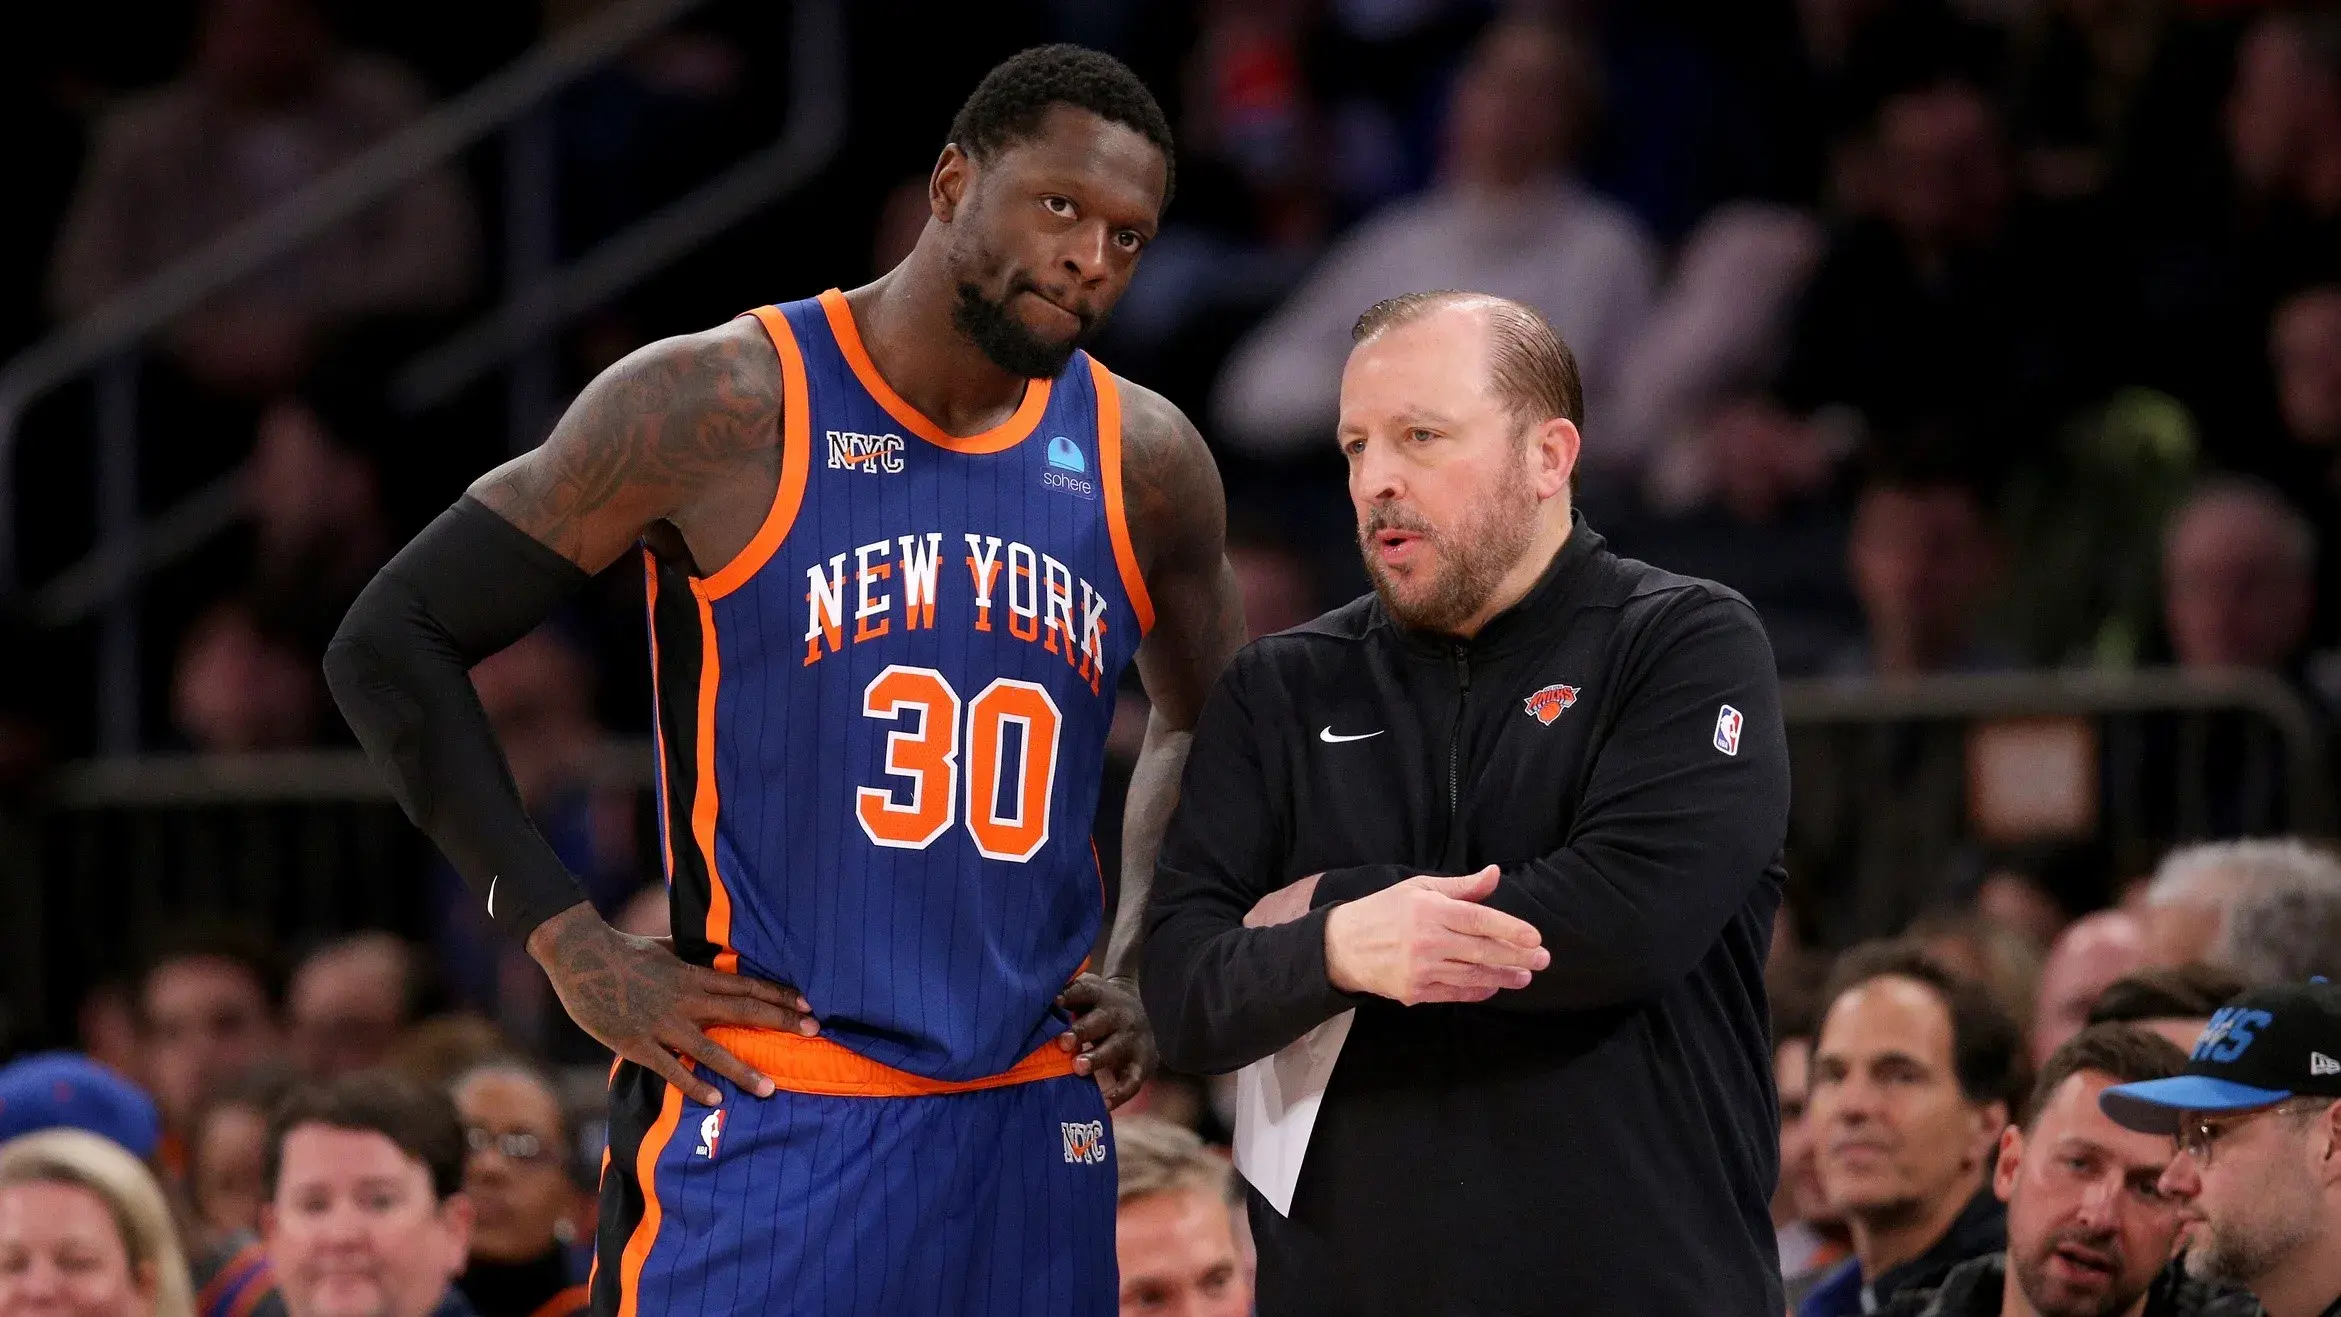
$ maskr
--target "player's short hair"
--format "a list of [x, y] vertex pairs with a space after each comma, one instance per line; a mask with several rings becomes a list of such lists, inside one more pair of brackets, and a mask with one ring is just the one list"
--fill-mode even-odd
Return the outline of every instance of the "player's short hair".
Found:
[[1227, 1162], [1210, 1151], [1195, 1132], [1157, 1117], [1136, 1115], [1117, 1118], [1112, 1129], [1118, 1173], [1117, 1202], [1122, 1205], [1151, 1195], [1188, 1190], [1199, 1190], [1223, 1199], [1232, 1198], [1232, 1179]]
[[2089, 1010], [2085, 1023], [2092, 1025], [2111, 1023], [2134, 1024], [2157, 1019], [2207, 1019], [2217, 1010], [2248, 987], [2242, 976], [2224, 967], [2197, 962], [2185, 965], [2144, 970], [2118, 980], [2106, 987]]
[[1073, 106], [1135, 131], [1160, 150], [1165, 162], [1164, 206], [1168, 205], [1175, 187], [1176, 153], [1170, 125], [1153, 94], [1130, 68], [1111, 55], [1071, 44], [1059, 43], [1029, 48], [993, 67], [961, 106], [950, 125], [949, 140], [979, 164], [1005, 148], [1038, 136], [1047, 111], [1057, 105]]
[[1953, 1070], [1964, 1099], [1974, 1104], [2001, 1102], [2012, 1108], [2028, 1087], [2022, 1029], [1985, 987], [1954, 974], [1914, 942], [1898, 939], [1861, 944], [1849, 950], [1838, 960], [1823, 998], [1822, 1032], [1836, 1004], [1849, 992], [1879, 978], [1897, 977], [1916, 981], [1931, 990], [1944, 1005], [1951, 1022]]
[[323, 1125], [334, 1129], [380, 1133], [427, 1169], [435, 1198], [443, 1200], [462, 1189], [467, 1141], [453, 1100], [442, 1090], [425, 1087], [391, 1070], [356, 1071], [331, 1080], [300, 1086], [279, 1105], [271, 1120], [265, 1155], [265, 1190], [272, 1199], [278, 1188], [286, 1139], [293, 1130], [306, 1125]]
[[1497, 396], [1528, 426], [1559, 417], [1583, 425], [1583, 394], [1579, 366], [1567, 344], [1535, 308], [1509, 298], [1460, 290], [1435, 290], [1403, 294], [1376, 303], [1361, 315], [1352, 329], [1352, 345], [1362, 344], [1390, 330], [1452, 305], [1484, 309], [1488, 315], [1490, 382]]
[[2021, 1115], [2020, 1127], [2030, 1134], [2043, 1108], [2062, 1084], [2077, 1072], [2102, 1073], [2119, 1083], [2135, 1083], [2171, 1077], [2182, 1072], [2189, 1060], [2184, 1052], [2161, 1035], [2124, 1023], [2093, 1024], [2058, 1047], [2045, 1063]]

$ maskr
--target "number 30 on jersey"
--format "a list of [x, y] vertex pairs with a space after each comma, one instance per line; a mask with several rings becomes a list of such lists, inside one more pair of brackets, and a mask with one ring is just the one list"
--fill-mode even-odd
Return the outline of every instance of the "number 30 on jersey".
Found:
[[[908, 781], [907, 801], [897, 789], [858, 787], [856, 809], [863, 832], [879, 847], [924, 850], [960, 819], [961, 749], [966, 750], [964, 823], [980, 854], [994, 860], [1028, 862], [1047, 843], [1061, 717], [1046, 688], [1032, 682], [998, 677], [966, 704], [943, 675], [932, 668], [891, 665], [866, 686], [861, 710], [866, 717], [897, 724], [887, 735], [885, 772]], [[1019, 726], [1021, 747], [1010, 766], [1009, 725]], [[917, 714], [917, 730], [902, 730], [906, 714]], [[1013, 775], [1003, 811], [1003, 778]]]

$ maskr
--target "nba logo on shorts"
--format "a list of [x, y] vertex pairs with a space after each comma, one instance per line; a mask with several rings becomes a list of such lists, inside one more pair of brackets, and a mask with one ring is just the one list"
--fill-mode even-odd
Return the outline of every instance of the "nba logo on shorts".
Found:
[[1106, 1161], [1105, 1130], [1101, 1121], [1084, 1122], [1061, 1122], [1064, 1159], [1067, 1164], [1098, 1164]]
[[719, 1109], [706, 1114], [700, 1125], [700, 1143], [696, 1150], [699, 1156], [712, 1159], [716, 1156], [723, 1129], [726, 1111]]
[[1715, 726], [1713, 741], [1715, 748], [1727, 755], [1736, 755], [1744, 719], [1742, 714], [1730, 705], [1721, 705]]

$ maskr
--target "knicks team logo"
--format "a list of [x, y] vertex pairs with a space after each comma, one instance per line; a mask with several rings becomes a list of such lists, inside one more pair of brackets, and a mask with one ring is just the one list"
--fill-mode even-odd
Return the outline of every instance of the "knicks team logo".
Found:
[[899, 473], [903, 468], [904, 439], [896, 434], [873, 435], [830, 430], [826, 432], [829, 470], [857, 470], [867, 473]]
[[1068, 1164], [1101, 1164], [1106, 1160], [1105, 1127], [1101, 1121], [1061, 1122], [1064, 1161]]
[[700, 1141], [696, 1151], [699, 1156], [712, 1159], [717, 1155], [727, 1113], [725, 1109], [718, 1109], [708, 1113], [703, 1119], [700, 1126]]
[[1546, 727], [1552, 725], [1561, 714], [1577, 702], [1580, 692], [1578, 687], [1556, 683], [1537, 690], [1524, 700], [1524, 711]]

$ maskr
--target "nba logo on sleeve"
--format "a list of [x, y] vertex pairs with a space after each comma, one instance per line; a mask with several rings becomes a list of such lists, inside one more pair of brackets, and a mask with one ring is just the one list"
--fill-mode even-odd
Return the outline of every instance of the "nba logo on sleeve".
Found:
[[1713, 741], [1715, 748], [1727, 755], [1736, 756], [1744, 720], [1742, 714], [1732, 706], [1725, 704], [1720, 707], [1714, 730]]

